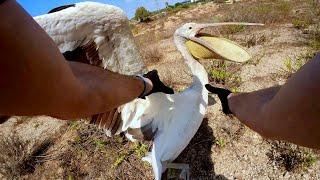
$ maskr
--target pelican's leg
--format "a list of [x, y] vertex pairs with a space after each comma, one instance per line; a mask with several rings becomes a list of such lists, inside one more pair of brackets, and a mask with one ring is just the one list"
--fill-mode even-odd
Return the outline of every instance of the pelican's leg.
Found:
[[190, 179], [190, 168], [189, 164], [179, 163], [165, 163], [165, 167], [168, 169], [176, 169], [181, 170], [181, 172], [179, 176], [179, 179], [188, 180]]

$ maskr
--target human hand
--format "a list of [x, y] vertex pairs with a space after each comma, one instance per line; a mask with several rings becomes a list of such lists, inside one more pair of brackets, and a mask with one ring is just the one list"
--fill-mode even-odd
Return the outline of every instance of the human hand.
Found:
[[145, 93], [143, 93], [140, 97], [140, 98], [144, 98], [144, 97], [149, 95], [153, 93], [160, 92], [167, 94], [174, 94], [174, 92], [172, 88], [168, 87], [161, 82], [160, 78], [159, 78], [157, 70], [153, 70], [143, 75], [143, 77], [147, 80], [143, 80], [146, 82], [146, 88]]
[[111, 110], [111, 111], [95, 115], [92, 116], [90, 123], [95, 125], [99, 128], [104, 130], [108, 136], [112, 136], [116, 133], [119, 128], [121, 124], [121, 116], [116, 107], [115, 109]]
[[209, 85], [211, 84], [206, 84], [205, 86], [208, 91], [212, 93], [217, 94], [220, 100], [222, 105], [222, 109], [223, 111], [226, 115], [231, 114], [232, 114], [232, 113], [229, 108], [228, 101], [228, 97], [232, 92], [230, 90], [216, 87]]

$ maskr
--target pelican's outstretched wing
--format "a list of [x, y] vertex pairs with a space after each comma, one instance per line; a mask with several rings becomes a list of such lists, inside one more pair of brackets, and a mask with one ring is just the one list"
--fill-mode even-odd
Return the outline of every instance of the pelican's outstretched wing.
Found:
[[[61, 52], [68, 61], [75, 61], [102, 67], [105, 69], [127, 75], [135, 75], [144, 73], [147, 71], [136, 45], [129, 25], [129, 21], [126, 15], [120, 8], [110, 5], [93, 2], [83, 2], [59, 7], [52, 10], [47, 14], [35, 17], [34, 18], [38, 23], [50, 36], [58, 46]], [[121, 131], [126, 131], [128, 127], [137, 128], [143, 127], [145, 124], [139, 122], [136, 117], [143, 114], [144, 110], [144, 103], [137, 99], [120, 107], [121, 111], [121, 116], [123, 121], [121, 127], [117, 133]], [[134, 126], [131, 124], [134, 119]]]
[[98, 66], [100, 66], [102, 62], [102, 60], [99, 56], [98, 50], [96, 44], [92, 41], [91, 41], [86, 44], [78, 47], [75, 49], [71, 51], [67, 51], [63, 53], [63, 57], [64, 56], [66, 60], [71, 61], [84, 63], [93, 65]]
[[65, 5], [54, 8], [49, 11], [48, 14], [60, 11], [66, 9], [70, 7], [75, 7], [75, 4], [68, 4], [70, 5]]
[[[120, 8], [110, 5], [93, 2], [83, 2], [59, 7], [52, 10], [47, 14], [35, 17], [34, 18], [37, 22], [50, 36], [58, 46], [61, 52], [70, 57], [76, 55], [77, 59], [81, 56], [82, 60], [85, 58], [94, 59], [94, 62], [100, 62], [96, 59], [101, 59], [99, 66], [112, 71], [127, 75], [140, 74], [147, 71], [146, 70], [144, 63], [135, 44], [133, 36], [130, 29], [127, 16]], [[95, 48], [98, 54], [92, 53]], [[87, 53], [83, 53], [84, 47]]]

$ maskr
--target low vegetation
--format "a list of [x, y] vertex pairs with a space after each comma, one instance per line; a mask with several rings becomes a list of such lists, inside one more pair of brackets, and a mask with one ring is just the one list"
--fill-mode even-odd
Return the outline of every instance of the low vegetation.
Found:
[[241, 3], [233, 5], [228, 11], [228, 13], [226, 17], [225, 18], [226, 21], [243, 22], [269, 23], [276, 23], [285, 21], [290, 15], [292, 7], [291, 2], [287, 1], [280, 0], [276, 0], [271, 2], [269, 1], [261, 1], [258, 3], [254, 1], [245, 4], [245, 5]]
[[190, 4], [184, 3], [178, 3], [180, 2], [176, 3], [173, 5], [168, 5], [170, 4], [166, 3], [166, 8], [164, 10], [169, 13], [172, 13], [177, 12], [183, 9], [186, 9], [190, 7]]
[[271, 148], [267, 155], [268, 156], [270, 161], [275, 162], [275, 164], [285, 171], [292, 172], [303, 171], [310, 167], [310, 166], [314, 165], [318, 158], [314, 152], [312, 150], [288, 143], [284, 142], [274, 141], [275, 142], [271, 142]]
[[148, 152], [149, 148], [147, 145], [140, 142], [135, 142], [133, 145], [132, 149], [136, 155], [137, 157], [142, 158], [145, 156], [146, 156], [147, 152]]
[[147, 22], [151, 20], [150, 17], [151, 13], [145, 8], [144, 7], [140, 7], [136, 9], [135, 15], [134, 19], [140, 22]]
[[287, 58], [284, 62], [284, 67], [286, 67], [282, 69], [283, 75], [287, 78], [289, 78], [292, 74], [297, 72], [304, 64], [315, 56], [315, 52], [311, 51], [305, 53], [303, 53], [299, 55], [294, 57], [295, 58], [287, 57]]
[[320, 21], [319, 24], [318, 24], [313, 27], [314, 28], [309, 31], [311, 31], [310, 34], [310, 39], [309, 44], [311, 48], [313, 48], [314, 51], [319, 51], [320, 49]]
[[292, 23], [295, 28], [300, 29], [304, 29], [308, 27], [309, 27], [310, 23], [311, 25], [312, 23], [311, 19], [297, 18], [295, 19], [293, 19]]
[[161, 52], [157, 46], [152, 46], [142, 50], [142, 55], [145, 61], [145, 64], [148, 65], [153, 65], [160, 62], [162, 60], [163, 56], [162, 52]]
[[238, 88], [241, 84], [241, 79], [238, 75], [238, 71], [240, 67], [238, 64], [236, 64], [230, 63], [222, 61], [220, 62], [214, 62], [211, 67], [209, 71], [209, 80], [214, 83], [223, 85], [224, 87], [238, 91]]
[[23, 141], [22, 139], [14, 134], [7, 137], [1, 137], [0, 142], [0, 174], [10, 179], [19, 179], [23, 176], [33, 173], [38, 165], [45, 161], [47, 157], [46, 151], [53, 145], [52, 140], [49, 139], [38, 143], [34, 145], [30, 150], [28, 147], [28, 142]]
[[[82, 179], [88, 177], [101, 177], [102, 174], [105, 179], [112, 179], [117, 176], [121, 179], [145, 179], [142, 169], [145, 171], [151, 171], [151, 168], [146, 166], [140, 159], [145, 156], [149, 149], [148, 145], [141, 143], [135, 143], [129, 142], [124, 136], [116, 136], [112, 138], [105, 136], [104, 132], [90, 125], [78, 122], [76, 126], [74, 122], [68, 127], [77, 127], [75, 128], [69, 128], [69, 134], [74, 137], [68, 143], [67, 149], [59, 150], [56, 160], [58, 165], [63, 168], [62, 176], [66, 179], [70, 177], [73, 179]], [[150, 172], [149, 175], [153, 175]], [[57, 176], [61, 178], [61, 175]]]
[[114, 168], [118, 168], [120, 164], [122, 164], [129, 155], [127, 152], [125, 152], [116, 157], [116, 159], [112, 166]]
[[[223, 21], [246, 22], [250, 22], [270, 24], [281, 23], [291, 23], [297, 28], [305, 28], [312, 24], [316, 23], [320, 13], [320, 9], [319, 11], [320, 4], [314, 1], [310, 0], [289, 1], [279, 0], [269, 1], [263, 0], [258, 1], [253, 1], [246, 3], [236, 3], [230, 6], [222, 6], [224, 12], [228, 12], [223, 17]], [[311, 11], [308, 9], [314, 9]]]
[[23, 174], [27, 171], [26, 164], [27, 156], [27, 144], [20, 139], [19, 137], [13, 135], [11, 136], [6, 138], [2, 138], [0, 141], [0, 173], [6, 177], [10, 179], [17, 179]]
[[228, 26], [224, 26], [220, 28], [222, 29], [220, 31], [222, 35], [226, 34], [227, 35], [234, 34], [238, 33], [243, 32], [246, 30], [246, 26], [242, 25], [232, 25]]
[[267, 39], [266, 35], [262, 34], [254, 34], [246, 36], [245, 43], [243, 45], [249, 48], [254, 46], [261, 45], [267, 41]]
[[216, 146], [217, 145], [221, 148], [225, 147], [226, 143], [224, 139], [217, 139], [215, 142]]

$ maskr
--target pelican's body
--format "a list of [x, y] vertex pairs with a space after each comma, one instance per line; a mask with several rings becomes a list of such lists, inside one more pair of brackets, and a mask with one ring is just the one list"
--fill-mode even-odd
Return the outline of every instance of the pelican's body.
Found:
[[[173, 161], [183, 150], [188, 144], [197, 131], [200, 126], [206, 110], [208, 101], [208, 93], [204, 86], [208, 81], [207, 73], [202, 65], [192, 57], [185, 44], [188, 40], [192, 40], [198, 43], [204, 43], [194, 38], [198, 31], [190, 30], [189, 26], [195, 24], [187, 24], [179, 28], [175, 33], [174, 38], [177, 48], [181, 53], [193, 76], [193, 83], [184, 92], [168, 95], [161, 93], [156, 93], [146, 97], [146, 99], [137, 99], [122, 106], [121, 109], [122, 124], [117, 133], [126, 132], [129, 139], [133, 140], [133, 136], [130, 133], [129, 129], [139, 129], [147, 126], [151, 126], [152, 132], [155, 132], [152, 150], [150, 154], [145, 159], [152, 164], [155, 175], [155, 179], [161, 179], [161, 174], [166, 168], [165, 163]], [[127, 18], [121, 9], [113, 6], [98, 3], [88, 2], [84, 2], [68, 6], [67, 8], [53, 13], [34, 18], [52, 38], [59, 47], [62, 53], [68, 53], [75, 57], [72, 52], [75, 52], [80, 46], [80, 51], [86, 50], [87, 44], [97, 49], [98, 57], [88, 57], [90, 63], [118, 73], [131, 75], [136, 74], [140, 74], [146, 71], [143, 61], [134, 42], [133, 36], [130, 30]], [[88, 51], [85, 56], [90, 56], [92, 51]], [[96, 61], [97, 58], [102, 61]]]
[[[154, 118], [152, 123], [154, 127], [158, 128], [158, 131], [154, 139], [152, 150], [150, 154], [144, 159], [152, 164], [155, 175], [155, 179], [161, 179], [162, 172], [167, 168], [166, 164], [171, 162], [177, 158], [179, 154], [183, 151], [197, 131], [200, 126], [206, 110], [208, 101], [208, 94], [201, 83], [205, 83], [207, 79], [201, 82], [199, 80], [196, 76], [193, 85], [181, 93], [173, 95], [166, 95], [166, 97], [160, 97], [165, 95], [158, 94], [150, 97], [150, 101], [154, 104], [153, 107], [159, 106], [160, 110], [154, 113], [153, 118]], [[163, 99], [161, 103], [157, 102], [159, 98]]]

